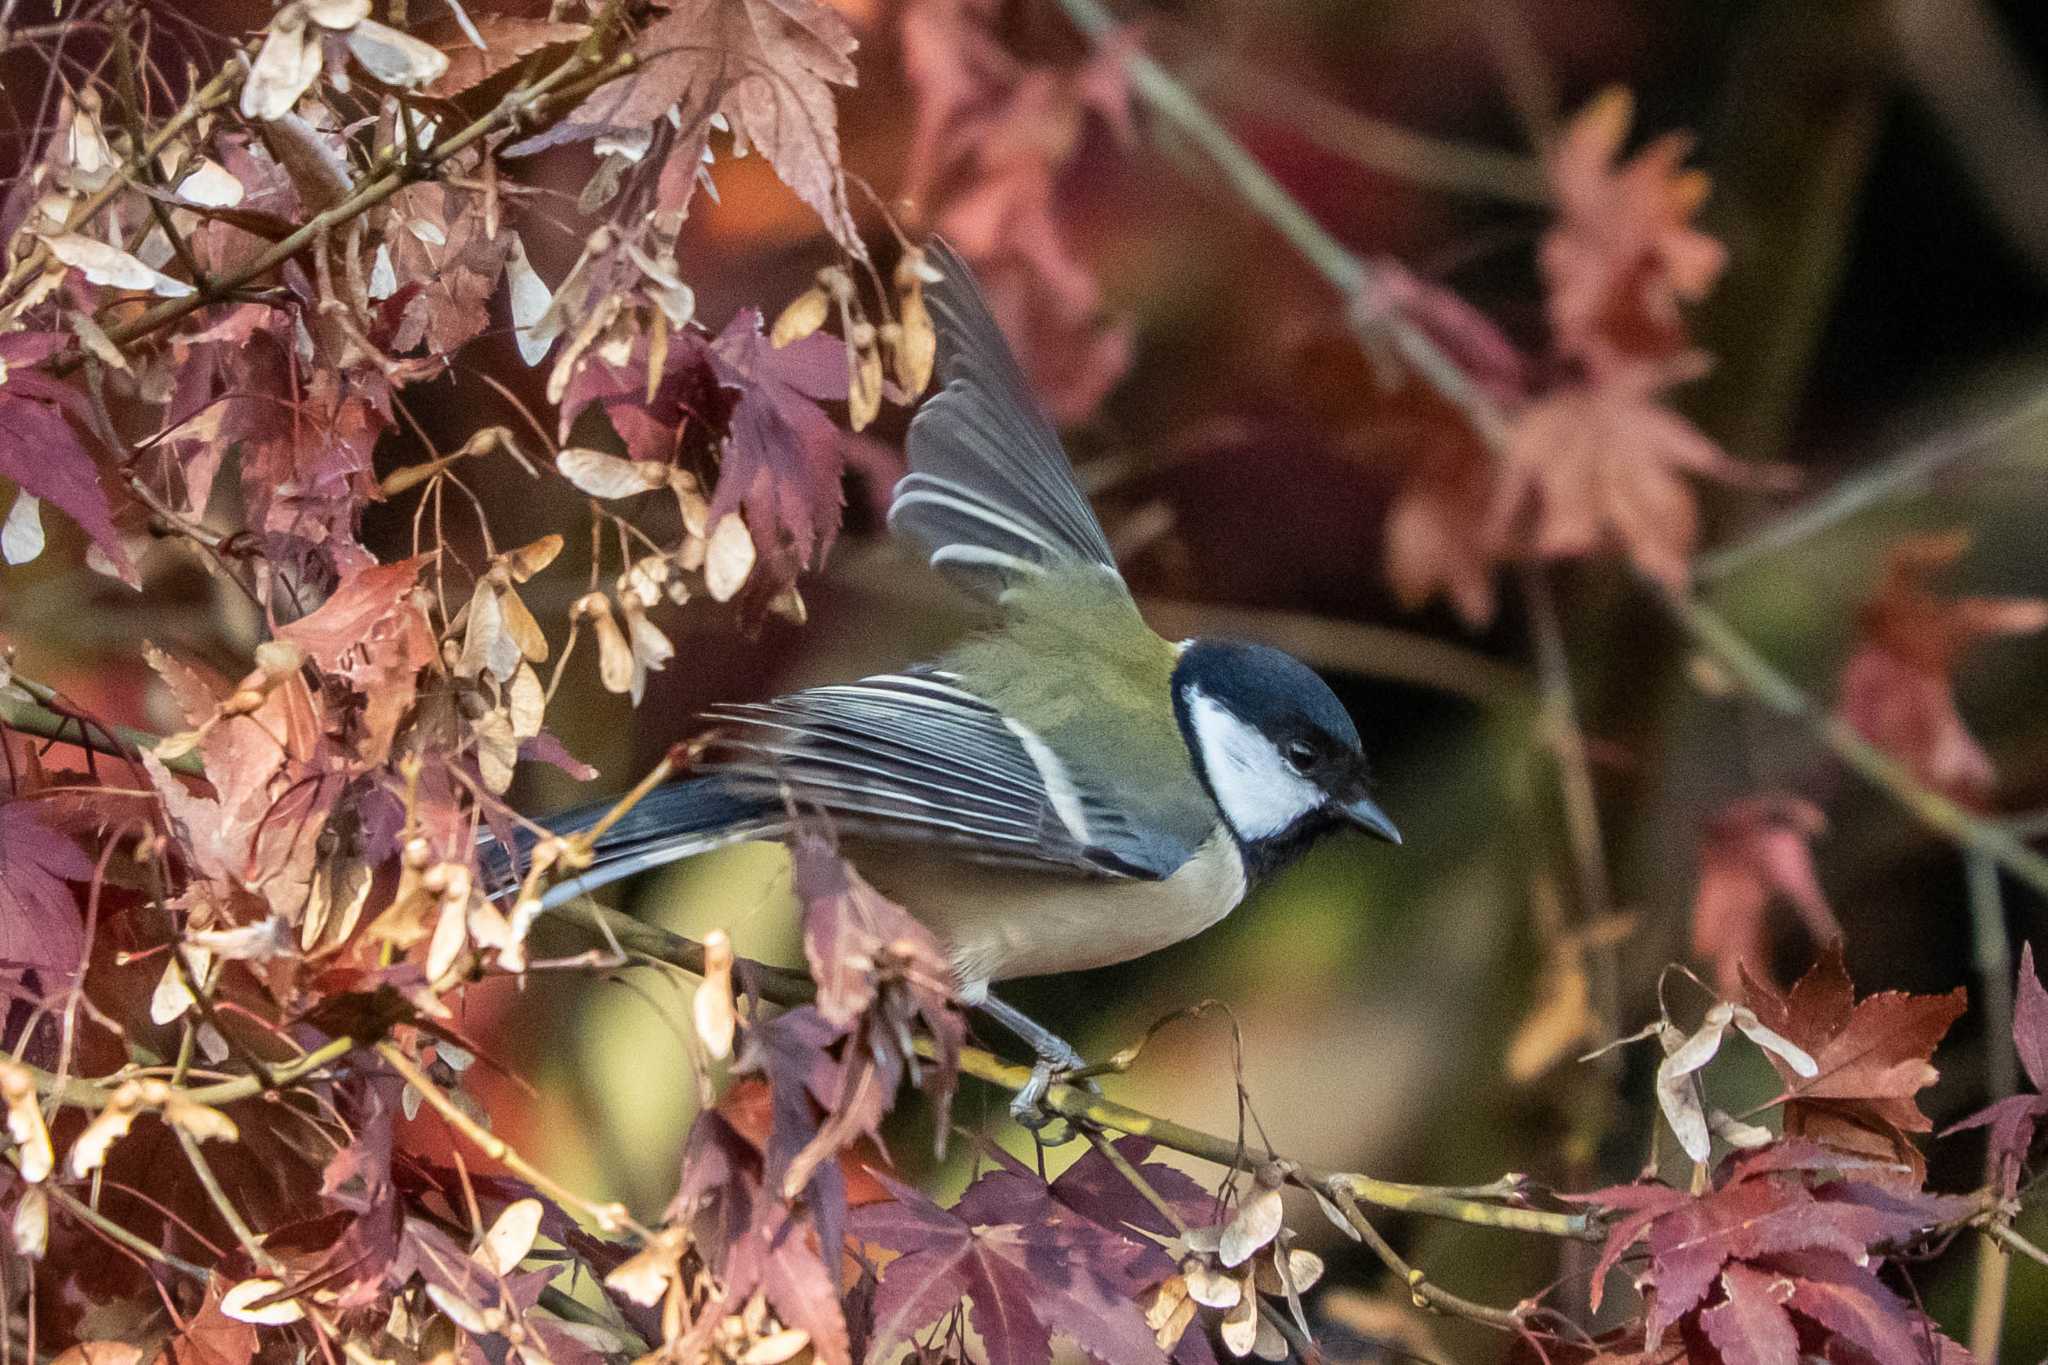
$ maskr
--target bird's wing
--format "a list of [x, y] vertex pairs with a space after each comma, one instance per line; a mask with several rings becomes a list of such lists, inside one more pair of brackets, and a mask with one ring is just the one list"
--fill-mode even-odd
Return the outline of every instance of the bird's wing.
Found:
[[889, 514], [890, 526], [924, 544], [933, 563], [975, 594], [995, 600], [1008, 586], [1078, 564], [1093, 565], [1117, 578], [1113, 553], [1073, 474], [1057, 435], [1034, 397], [966, 264], [948, 244], [934, 238], [926, 257], [945, 279], [928, 287], [926, 298], [937, 331], [939, 390], [913, 417], [907, 439], [909, 472], [896, 485]]
[[853, 837], [940, 845], [963, 858], [1107, 876], [1158, 878], [1170, 875], [1195, 849], [1131, 826], [1115, 804], [1079, 783], [1040, 738], [957, 685], [952, 675], [935, 670], [873, 676], [853, 684], [817, 687], [765, 703], [720, 707], [708, 713], [723, 729], [701, 768], [738, 794], [780, 803], [798, 816], [816, 810]]

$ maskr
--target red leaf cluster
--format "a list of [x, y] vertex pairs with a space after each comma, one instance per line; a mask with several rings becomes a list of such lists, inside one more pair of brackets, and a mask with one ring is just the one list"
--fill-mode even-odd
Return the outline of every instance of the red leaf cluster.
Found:
[[1000, 6], [989, 0], [912, 0], [901, 20], [903, 62], [917, 102], [903, 194], [914, 202], [939, 200], [931, 222], [968, 258], [1055, 420], [1065, 423], [1088, 417], [1129, 366], [1129, 337], [1124, 329], [1100, 327], [1101, 288], [1071, 246], [1055, 212], [1059, 180], [1079, 149], [1090, 115], [1127, 138], [1131, 115], [1118, 51], [1105, 49], [1074, 70], [1029, 63], [1009, 53], [995, 35]]
[[1808, 1355], [1843, 1361], [1899, 1362], [1926, 1359], [1939, 1334], [1929, 1321], [1881, 1280], [1875, 1249], [1908, 1247], [1931, 1230], [1966, 1219], [1976, 1207], [1970, 1199], [1908, 1192], [1860, 1178], [1873, 1164], [1814, 1142], [1790, 1138], [1724, 1161], [1710, 1189], [1697, 1196], [1659, 1183], [1610, 1187], [1582, 1198], [1621, 1213], [1610, 1227], [1593, 1282], [1592, 1303], [1597, 1312], [1607, 1274], [1640, 1243], [1648, 1254], [1636, 1280], [1650, 1302], [1642, 1341], [1683, 1343], [1691, 1358], [1735, 1365], [1787, 1365]]
[[1975, 644], [1997, 636], [2032, 633], [2048, 627], [2048, 600], [2033, 598], [1944, 597], [1929, 586], [1930, 576], [1953, 565], [1969, 547], [1967, 535], [1953, 533], [1912, 537], [1892, 549], [1881, 584], [1864, 607], [1858, 626], [1858, 644], [1840, 676], [1837, 713], [1862, 735], [1906, 764], [1918, 780], [1970, 805], [1987, 804], [1995, 788], [1996, 774], [1990, 759], [1966, 725], [1956, 703], [1952, 674], [1964, 654]]
[[1708, 188], [1703, 174], [1682, 168], [1688, 141], [1669, 134], [1623, 160], [1633, 110], [1625, 92], [1601, 95], [1567, 124], [1545, 160], [1558, 212], [1538, 251], [1551, 334], [1547, 384], [1534, 389], [1530, 368], [1499, 333], [1443, 291], [1420, 287], [1402, 272], [1389, 275], [1390, 308], [1433, 339], [1508, 420], [1489, 450], [1458, 414], [1440, 405], [1435, 420], [1455, 429], [1426, 438], [1389, 514], [1388, 573], [1399, 596], [1411, 607], [1440, 592], [1475, 626], [1492, 618], [1492, 575], [1503, 561], [1529, 557], [1552, 560], [1618, 551], [1642, 573], [1675, 590], [1685, 587], [1699, 530], [1694, 477], [1751, 487], [1782, 487], [1783, 471], [1743, 465], [1672, 408], [1664, 395], [1705, 368], [1686, 333], [1680, 308], [1707, 295], [1726, 261], [1722, 247], [1691, 224]]
[[1731, 801], [1708, 821], [1702, 833], [1699, 857], [1699, 880], [1691, 916], [1692, 951], [1713, 964], [1718, 988], [1731, 997], [1740, 987], [1738, 968], [1746, 963], [1761, 972], [1770, 960], [1767, 909], [1779, 898], [1793, 906], [1815, 943], [1836, 942], [1842, 933], [1818, 880], [1812, 857], [1812, 841], [1826, 829], [1825, 816], [1812, 802], [1781, 792]]
[[1771, 1059], [1785, 1083], [1784, 1132], [1789, 1137], [1804, 1137], [1836, 1151], [1900, 1166], [1916, 1187], [1925, 1172], [1925, 1162], [1909, 1135], [1931, 1131], [1932, 1125], [1914, 1097], [1939, 1077], [1930, 1058], [1967, 1002], [1962, 987], [1935, 997], [1888, 991], [1856, 999], [1838, 941], [1826, 948], [1814, 966], [1785, 993], [1744, 973], [1745, 1001], [1765, 1025], [1802, 1047], [1818, 1065], [1817, 1075], [1801, 1076], [1775, 1054]]

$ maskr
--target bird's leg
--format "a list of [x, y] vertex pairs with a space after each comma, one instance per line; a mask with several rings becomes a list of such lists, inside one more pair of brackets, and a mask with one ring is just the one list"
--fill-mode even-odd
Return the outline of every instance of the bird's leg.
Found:
[[1015, 1008], [991, 995], [986, 995], [977, 1008], [1029, 1046], [1037, 1057], [1030, 1080], [1013, 1098], [1009, 1106], [1012, 1117], [1029, 1127], [1041, 1127], [1051, 1118], [1041, 1107], [1041, 1103], [1055, 1076], [1083, 1068], [1086, 1062], [1069, 1043]]

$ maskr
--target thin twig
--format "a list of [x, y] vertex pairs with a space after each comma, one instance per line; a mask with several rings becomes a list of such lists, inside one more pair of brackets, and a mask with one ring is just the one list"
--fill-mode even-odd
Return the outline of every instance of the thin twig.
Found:
[[1352, 1190], [1341, 1182], [1323, 1187], [1325, 1193], [1335, 1202], [1347, 1221], [1379, 1259], [1403, 1281], [1417, 1307], [1430, 1308], [1514, 1333], [1525, 1331], [1525, 1315], [1521, 1309], [1505, 1310], [1464, 1298], [1440, 1287], [1428, 1280], [1422, 1271], [1408, 1264], [1365, 1216]]
[[1172, 123], [1214, 161], [1236, 192], [1287, 240], [1342, 296], [1347, 319], [1371, 352], [1390, 350], [1460, 412], [1491, 446], [1505, 445], [1506, 423], [1489, 397], [1430, 336], [1390, 311], [1380, 270], [1344, 246], [1248, 152], [1194, 96], [1151, 57], [1135, 47], [1111, 44], [1119, 26], [1099, 0], [1060, 0], [1071, 20], [1103, 51], [1114, 53], [1138, 97]]
[[[132, 761], [138, 752], [161, 743], [160, 737], [125, 727], [104, 724], [67, 706], [55, 689], [16, 675], [8, 681], [27, 697], [10, 696], [8, 687], [0, 686], [0, 726]], [[197, 754], [186, 754], [165, 763], [169, 769], [195, 776], [204, 775]]]
[[1904, 764], [1868, 741], [1844, 720], [1825, 711], [1707, 605], [1692, 595], [1660, 589], [1658, 593], [1668, 613], [1760, 702], [1783, 715], [1801, 721], [1847, 766], [1880, 788], [1923, 825], [1946, 836], [1965, 849], [1982, 854], [2039, 893], [2048, 896], [2048, 859], [2031, 849], [2005, 826], [1979, 817], [1942, 794], [1920, 783]]
[[2011, 1227], [2007, 1222], [1995, 1220], [1983, 1225], [1983, 1231], [1992, 1239], [2018, 1252], [2043, 1265], [2048, 1267], [2048, 1253]]
[[629, 1231], [643, 1240], [650, 1240], [654, 1234], [631, 1217], [624, 1205], [615, 1201], [600, 1203], [580, 1196], [531, 1163], [502, 1139], [481, 1126], [458, 1106], [400, 1047], [388, 1042], [379, 1042], [373, 1050], [404, 1079], [458, 1132], [489, 1157], [555, 1200], [561, 1206], [581, 1212], [605, 1232]]
[[1899, 495], [1923, 490], [1939, 472], [2048, 419], [2048, 388], [2011, 409], [1958, 431], [1943, 432], [1842, 480], [1741, 539], [1697, 557], [1692, 568], [1701, 582], [1713, 582]]
[[[2012, 1094], [2017, 1084], [2015, 1052], [2003, 1044], [2012, 1031], [2013, 1000], [2012, 959], [1997, 866], [1984, 854], [1973, 850], [1965, 855], [1966, 882], [1985, 1031], [1989, 1098], [1994, 1102]], [[2011, 1262], [1994, 1240], [1986, 1239], [1978, 1242], [1969, 1344], [1975, 1360], [1995, 1361], [2002, 1334]], [[1996, 1184], [1999, 1158], [1994, 1150], [1986, 1154], [1985, 1183]]]

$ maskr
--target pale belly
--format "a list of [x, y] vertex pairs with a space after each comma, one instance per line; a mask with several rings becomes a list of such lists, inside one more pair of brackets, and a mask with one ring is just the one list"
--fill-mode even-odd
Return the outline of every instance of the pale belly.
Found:
[[848, 844], [848, 856], [870, 881], [935, 931], [952, 955], [964, 998], [977, 1002], [991, 981], [1079, 970], [1130, 960], [1189, 938], [1216, 923], [1238, 904], [1247, 890], [1244, 866], [1235, 842], [1221, 831], [1171, 877], [1161, 880], [1092, 879], [1054, 872], [1040, 874], [954, 861], [913, 847]]

